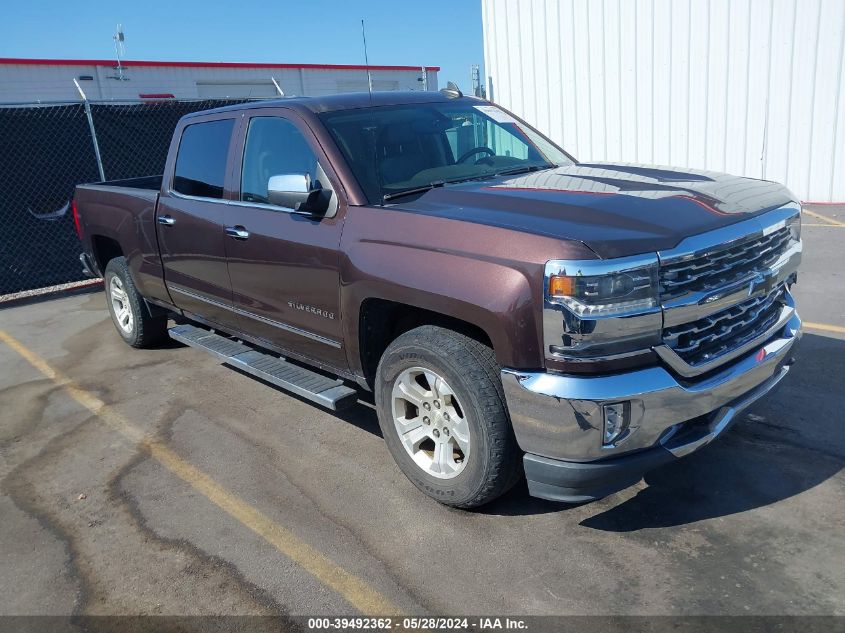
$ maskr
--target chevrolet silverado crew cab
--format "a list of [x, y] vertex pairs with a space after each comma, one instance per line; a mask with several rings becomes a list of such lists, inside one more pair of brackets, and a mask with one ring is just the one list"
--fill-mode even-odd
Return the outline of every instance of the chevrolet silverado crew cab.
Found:
[[421, 491], [446, 504], [468, 508], [492, 501], [525, 475], [531, 495], [569, 502], [591, 501], [636, 483], [646, 471], [699, 449], [721, 434], [749, 405], [772, 389], [788, 373], [801, 324], [790, 292], [802, 254], [800, 205], [789, 191], [776, 183], [703, 171], [639, 165], [579, 163], [530, 125], [494, 104], [451, 91], [340, 95], [250, 103], [186, 115], [176, 126], [163, 176], [77, 186], [73, 209], [84, 247], [82, 261], [92, 274], [104, 276], [108, 308], [119, 334], [132, 347], [152, 347], [168, 336], [214, 354], [224, 362], [334, 410], [356, 403], [360, 389], [372, 391], [384, 440], [400, 469]]

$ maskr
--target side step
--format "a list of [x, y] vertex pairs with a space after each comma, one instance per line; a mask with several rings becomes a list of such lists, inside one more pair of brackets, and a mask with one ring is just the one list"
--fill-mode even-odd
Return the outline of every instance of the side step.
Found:
[[185, 324], [169, 328], [168, 332], [170, 337], [187, 345], [205, 350], [222, 360], [223, 362], [293, 393], [333, 410], [339, 410], [349, 407], [358, 401], [358, 391], [344, 384], [342, 380], [330, 378], [272, 355], [261, 352], [245, 344], [190, 324]]

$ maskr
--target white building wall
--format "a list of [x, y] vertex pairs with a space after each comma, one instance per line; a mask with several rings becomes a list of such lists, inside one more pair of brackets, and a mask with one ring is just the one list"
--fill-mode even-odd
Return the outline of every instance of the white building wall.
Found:
[[537, 126], [581, 160], [639, 162], [710, 169], [783, 182], [803, 200], [845, 202], [845, 0], [482, 0], [485, 62], [489, 97]]
[[[95, 79], [79, 82], [89, 99], [138, 99], [140, 94], [169, 93], [178, 98], [235, 98], [273, 96], [277, 94], [270, 78], [275, 76], [286, 95], [317, 96], [342, 92], [367, 90], [367, 72], [362, 68], [260, 67], [247, 67], [124, 66], [124, 81], [116, 80], [117, 71], [110, 66], [88, 64], [72, 65], [40, 65], [4, 63], [0, 59], [0, 103], [71, 101], [80, 99], [72, 79], [87, 75]], [[421, 70], [386, 69], [371, 69], [374, 90], [422, 90]], [[437, 90], [437, 71], [429, 70], [427, 74], [428, 90]]]

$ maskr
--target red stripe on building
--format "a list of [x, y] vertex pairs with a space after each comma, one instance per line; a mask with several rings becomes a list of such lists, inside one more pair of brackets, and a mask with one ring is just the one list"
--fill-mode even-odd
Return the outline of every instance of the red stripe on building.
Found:
[[[386, 65], [307, 64], [270, 63], [220, 62], [159, 61], [158, 61], [128, 60], [120, 62], [123, 67], [146, 67], [219, 68], [241, 68], [245, 69], [254, 68], [271, 69], [275, 68], [298, 69], [334, 70], [367, 70], [406, 71], [419, 71], [422, 66]], [[112, 68], [117, 66], [117, 62], [113, 60], [57, 59], [0, 58], [0, 65], [72, 66], [103, 66]], [[440, 72], [440, 66], [426, 66], [426, 71]]]

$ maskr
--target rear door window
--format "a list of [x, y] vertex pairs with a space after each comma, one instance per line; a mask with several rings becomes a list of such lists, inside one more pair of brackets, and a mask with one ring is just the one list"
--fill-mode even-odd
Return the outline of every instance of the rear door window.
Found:
[[186, 195], [217, 199], [223, 199], [226, 166], [234, 119], [222, 119], [189, 125], [184, 129], [178, 150], [174, 174], [173, 187], [174, 191]]

